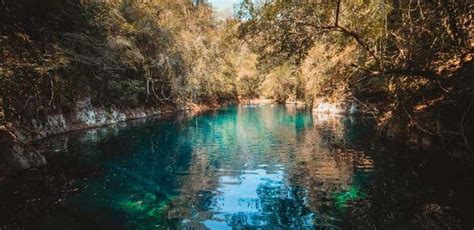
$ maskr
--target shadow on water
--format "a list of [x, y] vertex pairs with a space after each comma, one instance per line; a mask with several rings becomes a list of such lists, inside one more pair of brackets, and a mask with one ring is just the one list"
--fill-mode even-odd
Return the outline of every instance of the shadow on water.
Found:
[[473, 211], [455, 205], [450, 197], [436, 195], [451, 188], [434, 185], [421, 175], [415, 158], [401, 157], [399, 145], [387, 147], [376, 137], [370, 120], [359, 117], [345, 117], [318, 115], [290, 106], [263, 105], [259, 106], [231, 106], [194, 117], [175, 117], [163, 119], [145, 119], [103, 128], [59, 136], [42, 141], [38, 144], [53, 149], [48, 155], [49, 165], [41, 169], [23, 172], [0, 184], [0, 227], [12, 228], [75, 229], [138, 229], [165, 228], [202, 229], [263, 228], [268, 229], [361, 228], [406, 229], [459, 227], [463, 211]]

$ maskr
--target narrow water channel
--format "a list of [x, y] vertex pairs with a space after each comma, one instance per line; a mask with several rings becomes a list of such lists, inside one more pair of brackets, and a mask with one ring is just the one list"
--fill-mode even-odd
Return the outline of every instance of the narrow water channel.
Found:
[[[190, 118], [177, 117], [155, 120], [139, 121], [55, 137], [41, 142], [54, 150], [49, 155], [49, 164], [46, 168], [23, 173], [15, 179], [1, 185], [0, 210], [2, 217], [0, 226], [39, 229], [242, 229], [281, 229], [348, 228], [356, 226], [384, 226], [413, 227], [416, 210], [411, 210], [418, 197], [412, 193], [419, 182], [411, 171], [405, 172], [403, 167], [394, 170], [388, 157], [382, 157], [369, 120], [358, 117], [317, 116], [308, 111], [289, 106], [266, 105], [254, 106], [232, 106]], [[407, 175], [416, 179], [402, 179]]]

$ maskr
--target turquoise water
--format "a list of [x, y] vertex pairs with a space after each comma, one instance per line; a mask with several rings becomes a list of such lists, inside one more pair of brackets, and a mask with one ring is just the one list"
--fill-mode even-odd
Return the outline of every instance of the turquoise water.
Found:
[[[29, 228], [58, 229], [287, 229], [308, 229], [344, 226], [343, 216], [366, 199], [374, 169], [373, 159], [363, 152], [371, 136], [370, 125], [355, 117], [314, 116], [310, 112], [289, 106], [263, 105], [259, 106], [232, 106], [193, 117], [175, 117], [150, 121], [141, 121], [61, 136], [48, 141], [55, 150], [50, 155], [50, 168], [33, 186], [44, 186], [49, 195], [43, 194], [42, 203], [29, 205], [39, 210], [32, 219], [18, 225]], [[56, 185], [44, 185], [42, 181], [47, 181], [48, 175]]]

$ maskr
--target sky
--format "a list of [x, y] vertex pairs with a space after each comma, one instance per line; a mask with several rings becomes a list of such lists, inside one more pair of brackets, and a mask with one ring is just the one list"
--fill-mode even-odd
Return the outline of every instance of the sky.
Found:
[[233, 10], [233, 6], [234, 4], [239, 2], [241, 0], [209, 0], [209, 1], [218, 12], [226, 12], [224, 11], [230, 12], [228, 11], [232, 12]]

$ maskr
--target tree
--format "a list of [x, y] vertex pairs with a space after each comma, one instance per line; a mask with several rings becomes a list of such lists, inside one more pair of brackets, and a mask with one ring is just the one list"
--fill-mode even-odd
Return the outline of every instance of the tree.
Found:
[[[333, 54], [336, 58], [323, 59], [314, 65], [325, 70], [313, 76], [306, 76], [302, 78], [323, 77], [331, 80], [315, 81], [319, 91], [328, 94], [332, 90], [341, 87], [365, 107], [374, 107], [378, 112], [381, 126], [398, 123], [406, 127], [405, 131], [415, 130], [434, 138], [448, 139], [453, 135], [464, 142], [467, 149], [472, 149], [466, 139], [465, 129], [468, 124], [459, 114], [470, 113], [474, 90], [471, 86], [474, 82], [469, 76], [472, 71], [474, 48], [472, 38], [472, 17], [474, 10], [474, 4], [466, 0], [457, 0], [453, 1], [439, 0], [430, 2], [418, 1], [379, 0], [375, 1], [312, 1], [270, 0], [258, 2], [247, 0], [241, 4], [238, 15], [243, 22], [240, 28], [240, 37], [249, 43], [254, 50], [261, 55], [259, 60], [263, 69], [270, 69], [288, 63], [299, 67], [308, 58], [314, 58], [316, 54], [308, 56], [309, 50], [319, 47], [324, 47], [320, 52]], [[345, 52], [351, 52], [350, 65], [345, 61], [338, 62]], [[314, 73], [313, 66], [305, 64], [303, 73]], [[444, 127], [436, 126], [430, 121], [441, 120]], [[357, 53], [347, 48], [357, 44]], [[361, 101], [357, 97], [363, 97]]]

